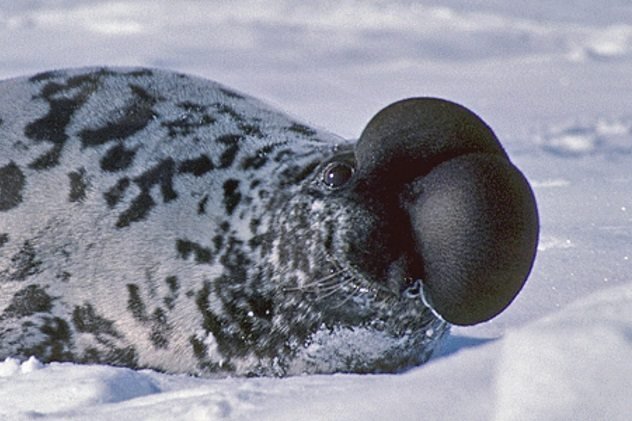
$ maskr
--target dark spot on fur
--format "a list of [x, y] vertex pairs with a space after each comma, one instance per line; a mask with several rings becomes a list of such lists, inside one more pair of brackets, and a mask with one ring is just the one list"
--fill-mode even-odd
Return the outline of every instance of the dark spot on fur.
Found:
[[4, 246], [4, 245], [8, 243], [9, 239], [9, 235], [7, 233], [3, 233], [1, 234], [0, 235], [0, 248]]
[[14, 294], [9, 305], [5, 309], [0, 319], [9, 318], [19, 318], [29, 316], [33, 314], [42, 312], [47, 314], [52, 308], [53, 302], [53, 298], [47, 294], [44, 289], [37, 285], [30, 285]]
[[121, 228], [129, 226], [131, 223], [140, 221], [146, 218], [149, 212], [156, 204], [149, 193], [145, 192], [141, 192], [134, 200], [128, 209], [119, 215], [116, 225], [117, 228]]
[[296, 123], [294, 123], [287, 129], [294, 132], [300, 134], [307, 136], [312, 136], [316, 135], [316, 132], [312, 129], [302, 124]]
[[23, 201], [22, 193], [25, 183], [25, 177], [20, 168], [13, 162], [11, 162], [7, 165], [0, 168], [0, 211], [7, 211], [18, 206]]
[[163, 300], [168, 310], [172, 310], [175, 306], [175, 302], [178, 296], [179, 289], [180, 287], [178, 279], [176, 276], [169, 276], [164, 280], [169, 289], [169, 293], [165, 296]]
[[189, 341], [194, 355], [198, 360], [198, 368], [208, 373], [233, 371], [235, 369], [235, 365], [225, 360], [219, 363], [208, 360], [207, 351], [207, 346], [200, 340], [194, 336], [190, 336]]
[[10, 267], [5, 272], [7, 278], [6, 279], [10, 281], [24, 281], [29, 277], [41, 272], [41, 267], [42, 262], [37, 259], [35, 250], [31, 243], [27, 239], [24, 243], [22, 247], [11, 259]]
[[168, 276], [165, 280], [165, 282], [169, 288], [169, 290], [173, 292], [177, 292], [179, 288], [179, 284], [178, 279], [176, 276]]
[[164, 202], [166, 203], [177, 198], [177, 194], [173, 188], [173, 179], [175, 168], [175, 164], [172, 158], [167, 158], [135, 179], [133, 180], [142, 190], [147, 192], [155, 185], [160, 184], [161, 192]]
[[258, 194], [259, 198], [264, 200], [268, 198], [270, 195], [270, 193], [266, 190], [263, 189], [258, 192]]
[[239, 124], [239, 128], [244, 132], [244, 134], [257, 137], [263, 137], [263, 134], [258, 126], [251, 124], [241, 123], [243, 124]]
[[48, 152], [42, 155], [31, 163], [29, 166], [30, 168], [38, 170], [48, 169], [53, 167], [59, 164], [59, 160], [63, 149], [63, 145], [59, 144], [55, 144]]
[[195, 258], [195, 262], [199, 264], [208, 263], [212, 263], [213, 259], [213, 255], [210, 249], [203, 247], [196, 243], [189, 241], [181, 239], [176, 239], [176, 249], [181, 259], [189, 259], [193, 255]]
[[72, 274], [66, 271], [62, 271], [56, 275], [56, 279], [62, 282], [68, 282], [72, 276]]
[[[67, 322], [59, 317], [46, 318], [45, 323], [41, 326], [40, 331], [46, 338], [28, 351], [32, 355], [36, 355], [43, 357], [44, 361], [73, 361], [73, 356], [71, 351], [72, 345], [72, 334]], [[22, 352], [26, 354], [23, 350]]]
[[194, 336], [191, 336], [189, 339], [190, 345], [191, 343], [193, 353], [195, 357], [199, 360], [204, 360], [207, 356], [207, 348], [205, 344]]
[[244, 118], [231, 107], [225, 104], [217, 103], [213, 104], [215, 108], [216, 107], [217, 112], [224, 115], [228, 115], [231, 118], [238, 122], [240, 122], [244, 121]]
[[198, 104], [188, 101], [183, 101], [185, 102], [177, 103], [178, 107], [190, 112], [202, 113], [206, 111], [208, 107], [204, 105]]
[[39, 82], [46, 81], [51, 79], [56, 78], [60, 75], [58, 71], [47, 71], [45, 72], [41, 72], [36, 74], [28, 79], [30, 83], [31, 82]]
[[263, 154], [249, 157], [243, 159], [241, 164], [241, 168], [245, 170], [254, 169], [258, 169], [265, 165], [268, 161], [267, 157]]
[[122, 347], [118, 347], [111, 343], [107, 342], [101, 345], [104, 345], [105, 349], [98, 349], [94, 347], [88, 347], [78, 361], [85, 364], [107, 364], [130, 368], [138, 368], [138, 355], [136, 349], [132, 346]]
[[123, 178], [118, 181], [116, 185], [111, 188], [111, 189], [104, 193], [104, 197], [109, 208], [112, 208], [118, 204], [122, 199], [124, 195], [126, 190], [130, 184], [130, 180], [127, 178]]
[[223, 202], [227, 213], [231, 216], [236, 206], [240, 203], [242, 196], [238, 189], [240, 184], [239, 180], [234, 179], [230, 179], [225, 182], [223, 186], [224, 194], [224, 198]]
[[301, 167], [297, 166], [288, 166], [281, 174], [281, 180], [279, 184], [282, 187], [298, 184], [304, 180], [313, 173], [316, 168], [320, 163], [320, 161], [314, 161]]
[[174, 120], [168, 121], [161, 123], [162, 126], [167, 128], [170, 137], [182, 136], [186, 136], [191, 134], [201, 127], [212, 125], [216, 122], [215, 118], [207, 113], [207, 107], [202, 105], [186, 101], [187, 102], [176, 104], [185, 111]]
[[195, 302], [203, 318], [202, 327], [207, 332], [211, 332], [215, 338], [220, 352], [226, 356], [233, 354], [231, 348], [235, 348], [236, 339], [232, 337], [224, 330], [223, 323], [210, 309], [209, 300], [211, 285], [210, 281], [205, 281], [203, 286], [196, 295]]
[[150, 77], [154, 74], [152, 70], [148, 69], [142, 69], [138, 70], [135, 70], [124, 74], [135, 77]]
[[233, 145], [228, 147], [227, 147], [220, 157], [220, 168], [224, 169], [230, 167], [232, 164], [238, 151], [239, 151], [239, 146], [237, 145]]
[[155, 348], [159, 349], [163, 349], [168, 347], [169, 341], [169, 336], [172, 329], [168, 322], [167, 317], [165, 313], [161, 308], [157, 308], [152, 315], [151, 322], [150, 339]]
[[215, 247], [216, 250], [218, 251], [222, 248], [224, 240], [223, 236], [219, 235], [217, 235], [213, 237], [213, 243]]
[[208, 202], [209, 197], [210, 196], [206, 195], [199, 201], [197, 211], [198, 215], [206, 214], [206, 206]]
[[172, 158], [167, 158], [132, 181], [137, 184], [141, 191], [131, 204], [129, 208], [119, 215], [116, 227], [121, 228], [128, 226], [132, 223], [145, 219], [151, 210], [156, 204], [150, 195], [150, 191], [153, 186], [159, 184], [160, 186], [164, 204], [177, 198], [177, 194], [173, 188], [173, 179], [175, 168], [175, 164]]
[[247, 275], [247, 269], [251, 262], [242, 249], [243, 242], [232, 236], [228, 239], [227, 250], [221, 257], [220, 260], [225, 269], [225, 273], [229, 274], [228, 278], [233, 279], [246, 279]]
[[117, 172], [128, 168], [132, 165], [136, 153], [136, 149], [127, 149], [121, 142], [108, 150], [100, 161], [100, 166], [102, 170], [109, 172]]
[[[169, 335], [172, 329], [168, 322], [165, 312], [160, 308], [156, 308], [152, 315], [148, 316], [146, 307], [140, 296], [138, 286], [134, 284], [127, 284], [128, 294], [128, 303], [127, 308], [131, 313], [134, 319], [144, 324], [148, 323], [150, 327], [149, 339], [156, 348], [167, 348], [169, 340]], [[172, 290], [172, 300], [175, 300], [176, 291]], [[170, 277], [172, 281], [167, 281], [173, 283], [173, 277]]]
[[82, 306], [75, 306], [72, 315], [72, 320], [75, 328], [78, 332], [95, 334], [95, 336], [106, 335], [118, 338], [121, 336], [114, 328], [114, 322], [103, 317], [97, 314], [95, 310], [91, 304], [87, 303]]
[[181, 173], [188, 173], [192, 174], [197, 177], [202, 175], [214, 169], [214, 165], [208, 156], [202, 153], [199, 158], [184, 161], [180, 163], [178, 171]]
[[68, 138], [66, 130], [74, 114], [86, 102], [97, 87], [100, 74], [96, 73], [71, 77], [64, 84], [56, 82], [48, 82], [42, 88], [40, 97], [46, 100], [49, 105], [48, 114], [32, 122], [25, 127], [24, 133], [26, 137], [37, 142], [45, 141], [54, 144], [50, 150], [34, 160], [29, 166], [38, 170], [47, 169], [58, 165], [62, 150]]
[[148, 319], [145, 305], [140, 296], [139, 291], [139, 287], [135, 284], [127, 284], [128, 295], [127, 308], [130, 312], [135, 320], [143, 322], [147, 321]]
[[238, 135], [225, 135], [216, 139], [217, 142], [226, 146], [225, 149], [220, 157], [220, 168], [224, 169], [231, 166], [239, 150], [239, 144], [242, 140], [244, 136]]
[[[53, 317], [46, 315], [36, 316], [21, 324], [21, 328], [24, 334], [22, 344], [17, 351], [16, 355], [27, 357], [28, 356], [36, 356], [41, 362], [62, 361], [75, 361], [72, 351], [72, 333], [66, 321], [58, 317]], [[36, 341], [32, 340], [36, 337]]]
[[254, 156], [247, 157], [242, 160], [241, 164], [241, 168], [245, 170], [252, 169], [258, 169], [265, 165], [268, 161], [269, 154], [282, 144], [269, 144], [259, 149]]
[[258, 218], [252, 218], [249, 225], [250, 230], [252, 233], [256, 233], [259, 226], [260, 226], [261, 222], [262, 221]]
[[335, 231], [328, 226], [329, 229], [326, 230], [326, 233], [325, 238], [323, 242], [323, 247], [325, 251], [331, 252], [332, 251], [333, 243], [333, 232]]
[[252, 251], [264, 245], [269, 244], [271, 240], [269, 235], [271, 234], [268, 233], [264, 234], [255, 235], [248, 241], [248, 245]]
[[96, 146], [101, 145], [113, 140], [119, 140], [128, 138], [145, 128], [156, 116], [153, 106], [157, 103], [158, 99], [150, 94], [140, 86], [134, 85], [129, 85], [130, 89], [132, 93], [133, 97], [122, 111], [117, 114], [117, 118], [104, 126], [96, 129], [84, 129], [79, 133], [83, 146]]
[[220, 168], [224, 169], [230, 167], [234, 161], [235, 158], [239, 150], [239, 145], [233, 145], [226, 148], [220, 157]]
[[84, 200], [86, 196], [86, 192], [88, 185], [87, 181], [85, 178], [86, 172], [84, 168], [82, 168], [77, 171], [69, 173], [68, 175], [70, 182], [69, 202], [80, 202]]

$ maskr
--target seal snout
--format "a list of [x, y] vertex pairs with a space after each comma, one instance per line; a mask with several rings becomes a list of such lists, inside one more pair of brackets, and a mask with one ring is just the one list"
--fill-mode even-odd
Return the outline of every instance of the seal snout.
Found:
[[422, 279], [424, 301], [444, 319], [454, 324], [470, 325], [491, 319], [505, 309], [516, 296], [524, 284], [533, 264], [538, 236], [538, 218], [534, 196], [524, 176], [510, 161], [493, 132], [480, 118], [462, 106], [443, 100], [431, 98], [414, 98], [395, 103], [382, 110], [369, 122], [356, 146], [357, 174], [357, 189], [369, 196], [374, 208], [380, 208], [381, 228], [387, 228], [390, 232], [382, 237], [388, 240], [389, 247], [399, 249], [397, 253], [405, 255], [408, 266], [418, 268], [414, 274]]

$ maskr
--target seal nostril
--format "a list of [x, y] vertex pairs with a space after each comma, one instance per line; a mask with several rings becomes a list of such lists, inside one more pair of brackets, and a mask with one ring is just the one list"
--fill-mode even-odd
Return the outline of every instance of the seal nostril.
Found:
[[402, 286], [402, 290], [401, 295], [406, 298], [411, 298], [411, 299], [420, 297], [421, 289], [420, 280], [412, 278], [406, 278]]
[[333, 162], [326, 166], [322, 174], [322, 182], [328, 187], [332, 189], [337, 189], [342, 187], [350, 180], [353, 175], [355, 170], [354, 167], [347, 163], [343, 162]]

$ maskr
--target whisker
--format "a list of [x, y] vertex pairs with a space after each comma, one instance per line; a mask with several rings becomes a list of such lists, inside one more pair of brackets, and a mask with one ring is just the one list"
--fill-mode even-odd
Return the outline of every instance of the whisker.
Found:
[[335, 292], [341, 289], [343, 285], [343, 283], [339, 281], [323, 287], [321, 287], [316, 290], [320, 293], [324, 294], [323, 296], [327, 297], [333, 292]]
[[354, 285], [354, 290], [350, 293], [348, 295], [344, 300], [332, 308], [336, 309], [340, 308], [346, 304], [348, 302], [355, 297], [359, 296], [359, 291], [360, 293], [361, 287], [358, 285]]
[[354, 268], [343, 265], [335, 256], [331, 255], [325, 250], [319, 250], [319, 255], [317, 261], [325, 263], [330, 269], [331, 273], [316, 279], [311, 280], [295, 287], [288, 287], [283, 290], [287, 292], [310, 292], [316, 294], [315, 299], [319, 301], [327, 300], [337, 294], [344, 298], [331, 308], [340, 308], [352, 300], [363, 295], [364, 292], [374, 296], [380, 292], [374, 288], [363, 284], [361, 275]]
[[319, 300], [322, 300], [328, 298], [341, 291], [342, 291], [348, 278], [348, 274], [347, 274], [342, 273], [343, 277], [337, 279], [337, 283], [334, 285], [332, 285], [328, 288], [323, 289], [322, 292], [325, 292], [325, 294], [318, 296]]
[[354, 294], [361, 288], [354, 282], [354, 278], [351, 274], [345, 273], [343, 278], [339, 281], [337, 288], [333, 289], [328, 293], [318, 298], [322, 300], [329, 297], [343, 290], [345, 286], [350, 284], [354, 288], [350, 295]]
[[[323, 277], [308, 282], [296, 287], [291, 287], [285, 288], [285, 291], [302, 291], [314, 288], [324, 287], [326, 288], [337, 285], [339, 283], [338, 276], [344, 273], [344, 270], [338, 270]], [[327, 284], [332, 283], [332, 286]]]

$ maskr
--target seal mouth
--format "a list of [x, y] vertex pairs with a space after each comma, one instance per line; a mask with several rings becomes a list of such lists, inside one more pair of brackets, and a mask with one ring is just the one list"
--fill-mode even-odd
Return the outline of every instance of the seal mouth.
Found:
[[321, 249], [323, 268], [313, 279], [293, 287], [285, 287], [285, 292], [301, 293], [308, 297], [318, 307], [330, 312], [356, 314], [362, 314], [370, 311], [361, 311], [362, 308], [369, 309], [377, 303], [398, 303], [408, 306], [418, 306], [420, 311], [426, 310], [422, 298], [422, 280], [405, 274], [401, 264], [394, 264], [385, 279], [375, 279], [371, 276], [364, 274], [362, 270], [354, 267], [350, 262], [343, 262], [335, 254]]
[[[383, 282], [373, 279], [327, 252], [323, 252], [325, 274], [307, 283], [287, 290], [310, 296], [313, 308], [319, 310], [321, 323], [307, 336], [288, 370], [292, 373], [319, 372], [354, 372], [358, 373], [397, 372], [416, 366], [428, 360], [439, 342], [449, 329], [449, 325], [424, 304], [421, 298], [422, 285], [420, 280], [411, 277]], [[394, 290], [389, 285], [399, 284], [398, 290]], [[317, 364], [316, 369], [308, 364]]]

